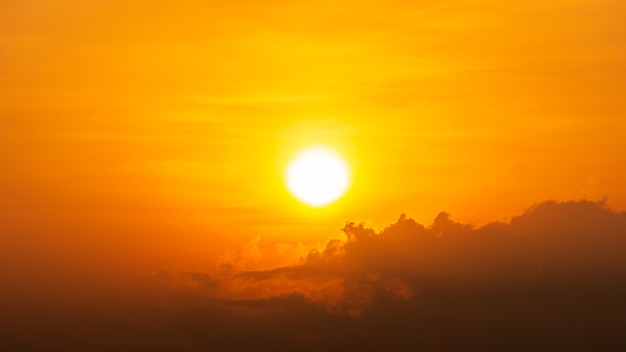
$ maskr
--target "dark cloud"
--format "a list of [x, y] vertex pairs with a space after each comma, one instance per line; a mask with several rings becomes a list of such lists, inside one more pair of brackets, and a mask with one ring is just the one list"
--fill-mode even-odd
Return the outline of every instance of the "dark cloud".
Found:
[[[244, 270], [231, 263], [222, 263], [222, 269], [214, 273], [186, 272], [175, 275], [168, 271], [159, 271], [154, 279], [173, 293], [159, 297], [157, 288], [133, 299], [137, 302], [129, 307], [127, 298], [120, 299], [115, 305], [128, 307], [120, 311], [108, 310], [109, 314], [84, 314], [84, 323], [74, 331], [58, 329], [57, 350], [124, 351], [236, 351], [251, 350], [288, 351], [352, 350], [371, 351], [461, 351], [476, 350], [537, 351], [572, 350], [619, 350], [626, 347], [623, 331], [626, 316], [626, 213], [614, 213], [602, 202], [577, 201], [564, 203], [546, 202], [534, 206], [508, 223], [496, 222], [477, 228], [454, 221], [448, 213], [440, 213], [430, 226], [424, 226], [402, 214], [395, 223], [377, 231], [362, 224], [348, 223], [343, 229], [344, 238], [332, 240], [321, 248], [312, 250], [296, 264], [264, 270]], [[24, 333], [12, 345], [54, 351], [35, 339], [29, 340]], [[255, 250], [255, 257], [263, 256]]]

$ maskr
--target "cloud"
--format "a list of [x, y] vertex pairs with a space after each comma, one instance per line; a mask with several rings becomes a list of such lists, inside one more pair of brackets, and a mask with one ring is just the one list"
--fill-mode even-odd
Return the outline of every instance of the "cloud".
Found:
[[[495, 222], [479, 228], [453, 221], [448, 213], [441, 212], [427, 228], [402, 214], [397, 222], [378, 232], [362, 224], [348, 223], [343, 229], [345, 239], [329, 241], [324, 248], [311, 250], [301, 264], [256, 271], [240, 271], [230, 279], [248, 287], [274, 287], [274, 294], [299, 293], [318, 303], [325, 304], [329, 311], [359, 315], [382, 295], [390, 295], [398, 299], [419, 299], [419, 292], [427, 293], [443, 288], [462, 290], [517, 290], [558, 285], [565, 287], [600, 287], [619, 283], [626, 274], [626, 260], [623, 255], [626, 244], [626, 215], [610, 211], [603, 202], [580, 201], [563, 203], [547, 202], [535, 205], [509, 223]], [[268, 294], [259, 288], [258, 293]]]
[[421, 348], [445, 349], [449, 347], [455, 350], [463, 346], [493, 346], [510, 349], [512, 343], [529, 348], [540, 348], [542, 343], [574, 345], [572, 341], [603, 344], [616, 339], [615, 328], [620, 314], [626, 313], [620, 298], [626, 291], [624, 280], [626, 276], [626, 214], [611, 211], [604, 202], [574, 201], [561, 203], [550, 201], [535, 205], [508, 223], [496, 222], [477, 228], [453, 221], [449, 213], [439, 213], [431, 225], [425, 226], [402, 214], [396, 222], [378, 231], [361, 224], [347, 223], [343, 229], [344, 238], [331, 240], [321, 248], [312, 249], [298, 264], [263, 270], [243, 270], [235, 273], [221, 285], [232, 285], [231, 297], [238, 297], [243, 287], [248, 289], [248, 308], [265, 301], [284, 297], [301, 297], [313, 307], [323, 308], [327, 314], [349, 317], [352, 325], [369, 324], [387, 314], [388, 325], [377, 327], [394, 337], [407, 325], [415, 326]]
[[[87, 324], [76, 329], [83, 336], [60, 350], [124, 351], [139, 350], [153, 351], [258, 350], [287, 351], [352, 350], [370, 351], [549, 350], [616, 350], [626, 346], [621, 331], [626, 310], [623, 300], [626, 294], [626, 214], [611, 211], [604, 202], [574, 201], [561, 203], [549, 201], [537, 204], [507, 223], [495, 222], [478, 228], [454, 221], [450, 214], [442, 212], [427, 227], [402, 214], [395, 223], [380, 230], [369, 228], [364, 224], [348, 223], [342, 228], [343, 238], [330, 240], [324, 245], [304, 253], [299, 260], [294, 259], [292, 250], [280, 251], [276, 248], [303, 248], [273, 244], [256, 237], [237, 255], [230, 255], [215, 272], [188, 271], [179, 273], [161, 270], [153, 278], [160, 286], [120, 300], [117, 305], [127, 307], [122, 310], [99, 308], [108, 312], [86, 319]], [[290, 262], [269, 268], [266, 252], [289, 255]], [[66, 329], [59, 332], [61, 337], [73, 335]], [[104, 337], [105, 341], [96, 346], [93, 342]], [[260, 269], [251, 269], [257, 263]]]

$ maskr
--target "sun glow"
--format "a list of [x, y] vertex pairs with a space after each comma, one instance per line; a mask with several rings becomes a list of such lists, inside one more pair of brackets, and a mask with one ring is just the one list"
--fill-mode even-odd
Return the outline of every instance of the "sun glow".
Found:
[[336, 200], [346, 192], [350, 182], [349, 171], [346, 163], [340, 156], [331, 149], [320, 147], [312, 147], [302, 151], [291, 161], [286, 170], [286, 179], [287, 187], [294, 197], [306, 204], [315, 207], [322, 207]]

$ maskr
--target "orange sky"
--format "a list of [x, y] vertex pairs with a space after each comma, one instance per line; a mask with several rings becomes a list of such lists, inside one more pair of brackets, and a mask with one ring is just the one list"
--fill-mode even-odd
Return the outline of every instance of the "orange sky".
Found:
[[[279, 341], [288, 351], [338, 347], [349, 350], [395, 343], [421, 341], [410, 351], [499, 350], [541, 350], [540, 341], [571, 342], [570, 347], [597, 350], [623, 340], [624, 294], [626, 230], [626, 0], [277, 1], [135, 0], [0, 0], [0, 350], [65, 351], [151, 351], [263, 350]], [[314, 210], [290, 196], [282, 179], [289, 160], [303, 147], [324, 144], [344, 156], [353, 174], [349, 193], [330, 206]], [[485, 349], [480, 336], [497, 347]]]
[[[104, 273], [112, 268], [150, 270], [165, 266], [208, 266], [230, 249], [240, 247], [257, 236], [285, 242], [316, 244], [336, 235], [346, 221], [364, 221], [378, 229], [405, 213], [426, 224], [440, 211], [451, 212], [455, 219], [477, 224], [506, 219], [543, 200], [600, 199], [606, 195], [612, 209], [626, 210], [626, 187], [622, 179], [626, 157], [626, 41], [625, 2], [616, 0], [546, 1], [241, 1], [213, 2], [188, 0], [171, 3], [157, 1], [1, 0], [0, 13], [0, 244], [13, 267], [32, 274], [44, 268], [60, 274], [75, 266]], [[289, 157], [308, 144], [325, 144], [337, 149], [349, 162], [355, 180], [347, 196], [326, 209], [312, 210], [294, 200], [286, 191], [281, 175]]]

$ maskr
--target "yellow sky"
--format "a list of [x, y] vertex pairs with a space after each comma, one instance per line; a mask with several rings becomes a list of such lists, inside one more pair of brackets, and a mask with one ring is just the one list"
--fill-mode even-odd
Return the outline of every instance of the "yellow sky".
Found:
[[[626, 144], [626, 38], [625, 3], [617, 0], [541, 1], [228, 1], [137, 1], [1, 0], [0, 7], [0, 215], [5, 242], [20, 248], [11, 255], [36, 252], [45, 257], [64, 253], [105, 256], [104, 262], [84, 260], [95, 267], [119, 260], [145, 267], [191, 263], [196, 265], [256, 236], [315, 243], [335, 234], [346, 221], [366, 221], [374, 227], [386, 225], [404, 212], [427, 224], [443, 209], [463, 221], [483, 223], [516, 215], [531, 204], [548, 199], [608, 198], [613, 209], [626, 209], [626, 187], [623, 182]], [[346, 196], [329, 208], [313, 211], [288, 195], [281, 176], [290, 156], [308, 144], [324, 144], [337, 149], [350, 162], [354, 183]]]

